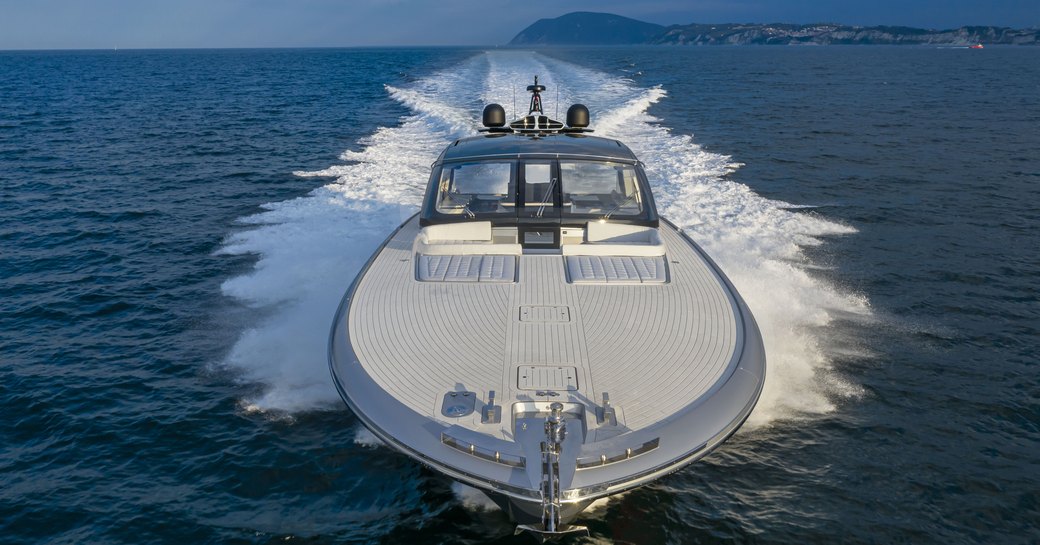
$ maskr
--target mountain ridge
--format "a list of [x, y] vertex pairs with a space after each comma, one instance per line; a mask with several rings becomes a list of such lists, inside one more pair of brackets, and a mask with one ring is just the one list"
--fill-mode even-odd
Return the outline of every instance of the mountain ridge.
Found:
[[899, 26], [857, 26], [832, 23], [794, 24], [786, 23], [735, 23], [671, 25], [667, 27], [608, 13], [586, 12], [572, 12], [556, 18], [540, 19], [517, 34], [507, 45], [938, 45], [961, 46], [977, 44], [1040, 45], [1040, 29], [1018, 29], [990, 26], [965, 26], [954, 29], [938, 30]]
[[667, 29], [663, 26], [613, 14], [594, 12], [572, 12], [556, 18], [543, 18], [530, 25], [515, 36], [509, 44], [580, 45], [594, 43], [598, 45], [612, 45], [646, 43], [660, 35]]

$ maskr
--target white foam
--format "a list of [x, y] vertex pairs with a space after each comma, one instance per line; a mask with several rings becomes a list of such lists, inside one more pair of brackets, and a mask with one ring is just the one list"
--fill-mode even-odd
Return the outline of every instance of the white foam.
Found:
[[476, 511], [496, 511], [500, 508], [483, 493], [479, 490], [456, 481], [451, 484], [451, 489], [456, 498], [465, 508]]
[[[338, 302], [359, 269], [383, 239], [418, 208], [430, 165], [448, 139], [475, 131], [477, 120], [462, 117], [460, 108], [423, 97], [445, 97], [444, 82], [436, 76], [408, 91], [386, 87], [391, 96], [417, 109], [416, 114], [405, 118], [398, 127], [384, 127], [360, 141], [363, 150], [343, 152], [340, 159], [351, 162], [316, 172], [296, 172], [300, 176], [336, 176], [335, 181], [317, 189], [305, 197], [264, 205], [265, 212], [242, 219], [242, 223], [256, 227], [230, 236], [220, 252], [231, 254], [255, 254], [260, 257], [252, 273], [227, 280], [222, 287], [224, 293], [258, 309], [277, 306], [276, 311], [240, 337], [227, 358], [227, 364], [242, 370], [244, 380], [265, 384], [265, 393], [248, 403], [259, 408], [298, 411], [340, 404], [326, 365], [327, 336]], [[484, 65], [479, 57], [444, 78], [466, 88], [468, 83], [456, 80]]]
[[723, 268], [751, 308], [763, 333], [769, 365], [766, 387], [750, 422], [760, 424], [784, 417], [832, 411], [834, 399], [856, 394], [858, 389], [833, 375], [819, 334], [837, 315], [870, 317], [869, 305], [863, 298], [831, 286], [808, 273], [815, 266], [807, 260], [801, 248], [823, 243], [823, 237], [854, 234], [853, 228], [815, 215], [795, 205], [766, 199], [728, 177], [741, 166], [728, 156], [704, 151], [688, 134], [675, 134], [647, 111], [668, 94], [664, 88], [641, 88], [629, 80], [528, 52], [494, 51], [474, 57], [450, 70], [431, 75], [408, 88], [386, 87], [390, 96], [413, 110], [396, 126], [381, 128], [359, 142], [363, 149], [342, 154], [344, 164], [297, 175], [336, 177], [334, 181], [301, 198], [265, 205], [265, 212], [241, 220], [253, 228], [229, 237], [222, 253], [260, 255], [253, 272], [224, 282], [224, 293], [258, 309], [274, 309], [258, 325], [242, 334], [226, 361], [242, 370], [245, 379], [266, 385], [265, 393], [247, 402], [251, 406], [292, 412], [339, 404], [326, 364], [327, 333], [338, 301], [357, 271], [386, 235], [419, 206], [431, 163], [449, 140], [475, 133], [483, 103], [495, 101], [511, 109], [513, 89], [517, 89], [517, 108], [526, 109], [528, 94], [523, 90], [534, 73], [550, 90], [544, 96], [548, 112], [552, 114], [558, 85], [562, 105], [579, 101], [590, 105], [597, 135], [619, 137], [645, 161], [661, 214], [689, 232]]
[[610, 506], [620, 501], [632, 491], [628, 490], [595, 500], [585, 509], [585, 513], [592, 515], [596, 515], [604, 513]]
[[381, 447], [386, 445], [384, 442], [367, 428], [362, 425], [358, 425], [354, 435], [354, 443], [360, 446], [371, 448]]

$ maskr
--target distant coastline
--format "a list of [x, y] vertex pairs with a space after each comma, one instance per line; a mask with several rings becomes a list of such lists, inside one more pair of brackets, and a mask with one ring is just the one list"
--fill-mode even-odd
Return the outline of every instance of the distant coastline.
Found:
[[769, 23], [750, 23], [692, 24], [664, 26], [607, 13], [575, 12], [552, 19], [541, 19], [518, 33], [508, 44], [514, 46], [545, 45], [818, 45], [914, 45], [965, 46], [977, 44], [1040, 45], [1040, 29], [1014, 29], [1006, 27], [980, 26], [966, 26], [954, 29], [937, 30], [895, 26], [856, 26], [828, 23], [805, 24]]

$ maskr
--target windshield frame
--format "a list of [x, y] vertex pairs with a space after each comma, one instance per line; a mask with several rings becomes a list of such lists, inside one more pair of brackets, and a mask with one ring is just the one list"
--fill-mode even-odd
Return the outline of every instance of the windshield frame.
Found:
[[[433, 164], [420, 215], [420, 225], [428, 225], [469, 221], [491, 221], [494, 226], [510, 226], [549, 222], [569, 227], [579, 227], [590, 221], [608, 220], [613, 223], [633, 224], [657, 227], [659, 222], [654, 199], [641, 162], [619, 159], [549, 154], [504, 155], [454, 158], [447, 161], [439, 160]], [[633, 181], [640, 196], [641, 208], [638, 214], [626, 215], [615, 212], [606, 217], [606, 213], [576, 213], [563, 206], [563, 190], [567, 183], [560, 169], [561, 162], [609, 163], [632, 167], [636, 176]], [[507, 162], [511, 164], [510, 186], [513, 192], [511, 203], [514, 212], [509, 213], [472, 210], [472, 215], [468, 213], [444, 213], [437, 209], [442, 170], [462, 163]], [[540, 217], [528, 217], [524, 213], [525, 208], [524, 197], [525, 188], [520, 166], [527, 161], [534, 163], [549, 163], [556, 182], [552, 188], [553, 196], [551, 206], [547, 206]]]

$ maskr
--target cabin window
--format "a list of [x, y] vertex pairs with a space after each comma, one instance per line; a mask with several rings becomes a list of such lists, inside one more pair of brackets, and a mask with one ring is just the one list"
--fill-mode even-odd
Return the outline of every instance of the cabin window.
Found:
[[538, 206], [544, 203], [551, 207], [553, 203], [552, 186], [552, 175], [550, 163], [544, 163], [524, 162], [522, 166], [524, 174], [524, 201], [527, 206]]
[[520, 217], [559, 217], [558, 183], [553, 162], [540, 160], [530, 160], [519, 163], [522, 198], [521, 204], [524, 208], [521, 213]]
[[452, 164], [445, 164], [441, 170], [437, 188], [436, 211], [443, 214], [464, 215], [471, 217], [488, 214], [511, 213], [515, 211], [514, 195], [515, 193], [511, 162], [475, 162]]
[[563, 198], [563, 209], [565, 213], [606, 217], [642, 215], [644, 210], [644, 200], [639, 188], [635, 167], [629, 164], [609, 162], [579, 161], [560, 161], [560, 179]]

